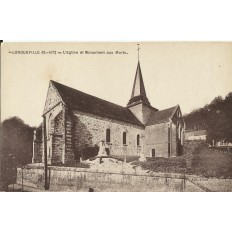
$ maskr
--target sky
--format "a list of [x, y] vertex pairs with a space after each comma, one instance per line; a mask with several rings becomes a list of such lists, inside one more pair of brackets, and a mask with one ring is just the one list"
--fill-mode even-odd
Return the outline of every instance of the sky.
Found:
[[[18, 116], [26, 123], [32, 126], [38, 126], [42, 121], [42, 115], [50, 79], [76, 89], [122, 106], [126, 106], [130, 98], [138, 60], [137, 47], [137, 42], [129, 43], [35, 43], [13, 43], [3, 43], [1, 49], [1, 121], [12, 116]], [[138, 42], [140, 46], [140, 63], [147, 96], [152, 106], [161, 110], [179, 104], [183, 114], [188, 113], [197, 108], [201, 107], [210, 102], [217, 96], [225, 97], [232, 89], [232, 43], [214, 42], [209, 43], [195, 42]], [[14, 54], [18, 51], [29, 51], [40, 54]], [[89, 53], [98, 52], [102, 54], [85, 54], [85, 50]], [[41, 54], [51, 50], [51, 54]], [[79, 54], [68, 54], [71, 51]], [[106, 54], [108, 50], [112, 54]], [[117, 50], [122, 53], [116, 54]], [[80, 54], [83, 50], [84, 54]]]

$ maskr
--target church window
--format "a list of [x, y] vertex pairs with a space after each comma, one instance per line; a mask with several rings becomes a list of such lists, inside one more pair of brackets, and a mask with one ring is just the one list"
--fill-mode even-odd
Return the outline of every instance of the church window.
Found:
[[127, 135], [126, 132], [123, 132], [123, 145], [124, 145], [128, 144], [126, 143], [127, 141], [126, 142], [127, 138], [126, 139]]
[[110, 129], [107, 129], [106, 132], [106, 142], [109, 143], [110, 143], [111, 139], [110, 134]]
[[155, 157], [155, 151], [154, 147], [151, 151], [152, 155], [151, 153], [152, 157]]
[[177, 135], [177, 139], [180, 139], [181, 137], [180, 138], [181, 126], [179, 122], [177, 124], [176, 131]]
[[137, 138], [137, 146], [140, 146], [140, 135], [138, 133]]

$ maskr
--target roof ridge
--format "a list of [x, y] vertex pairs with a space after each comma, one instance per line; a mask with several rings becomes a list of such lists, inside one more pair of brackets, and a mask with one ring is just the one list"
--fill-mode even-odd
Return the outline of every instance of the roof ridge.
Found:
[[173, 106], [174, 109], [172, 115], [171, 114], [170, 118], [174, 118], [172, 117], [174, 116], [176, 112], [179, 107], [178, 103], [174, 108]]
[[94, 96], [83, 92], [55, 81], [51, 80], [51, 83], [59, 94], [62, 100], [65, 104], [66, 106], [76, 110], [102, 116], [103, 117], [105, 117], [121, 121], [138, 125], [142, 126], [142, 124], [128, 108]]
[[155, 111], [151, 114], [146, 123], [146, 125], [151, 125], [156, 124], [167, 121], [171, 118], [173, 117], [173, 111], [174, 113], [179, 105], [177, 105], [166, 109], [164, 109], [159, 111]]
[[170, 107], [162, 110], [156, 111], [159, 112], [172, 109], [173, 107], [173, 109], [177, 107], [179, 105], [174, 105], [176, 106]]
[[60, 83], [53, 80], [49, 80], [52, 82], [56, 84], [62, 85], [63, 86], [74, 90], [87, 95], [95, 98], [106, 102], [108, 103], [115, 104], [113, 105], [118, 106], [128, 110], [128, 108], [117, 104], [101, 98], [95, 96], [81, 91], [74, 88]]

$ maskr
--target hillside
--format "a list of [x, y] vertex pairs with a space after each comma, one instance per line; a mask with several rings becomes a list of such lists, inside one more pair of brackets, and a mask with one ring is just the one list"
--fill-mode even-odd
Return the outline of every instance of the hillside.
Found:
[[143, 169], [147, 169], [151, 171], [158, 172], [175, 173], [196, 175], [206, 177], [228, 178], [232, 178], [232, 153], [225, 152], [218, 150], [213, 149], [208, 147], [205, 143], [201, 142], [191, 141], [185, 143], [184, 152], [183, 156], [176, 157], [172, 157], [168, 159], [156, 157], [145, 162], [137, 162], [139, 161], [133, 162], [139, 165], [141, 165]]
[[207, 130], [208, 135], [207, 138], [207, 142], [211, 143], [212, 140], [220, 140], [222, 139], [228, 142], [232, 142], [232, 91], [224, 99], [220, 96], [215, 98], [210, 104], [206, 105], [202, 108], [197, 109], [193, 111], [189, 114], [184, 116], [184, 118], [186, 125], [186, 131], [197, 130], [203, 130], [201, 129]]

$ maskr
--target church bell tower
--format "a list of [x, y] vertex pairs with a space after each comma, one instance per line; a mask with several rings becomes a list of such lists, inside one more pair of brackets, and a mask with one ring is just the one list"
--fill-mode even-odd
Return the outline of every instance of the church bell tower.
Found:
[[127, 107], [128, 107], [140, 104], [141, 103], [148, 105], [150, 105], [148, 98], [147, 98], [145, 89], [143, 79], [141, 70], [140, 66], [140, 62], [138, 61], [137, 69], [136, 72], [133, 87], [131, 97], [127, 105]]
[[145, 124], [147, 122], [146, 121], [152, 112], [158, 111], [158, 110], [152, 107], [146, 95], [146, 93], [142, 75], [139, 58], [139, 43], [138, 46], [138, 61], [137, 68], [134, 81], [131, 97], [127, 105], [127, 108], [131, 110], [134, 115], [139, 119], [141, 123]]

